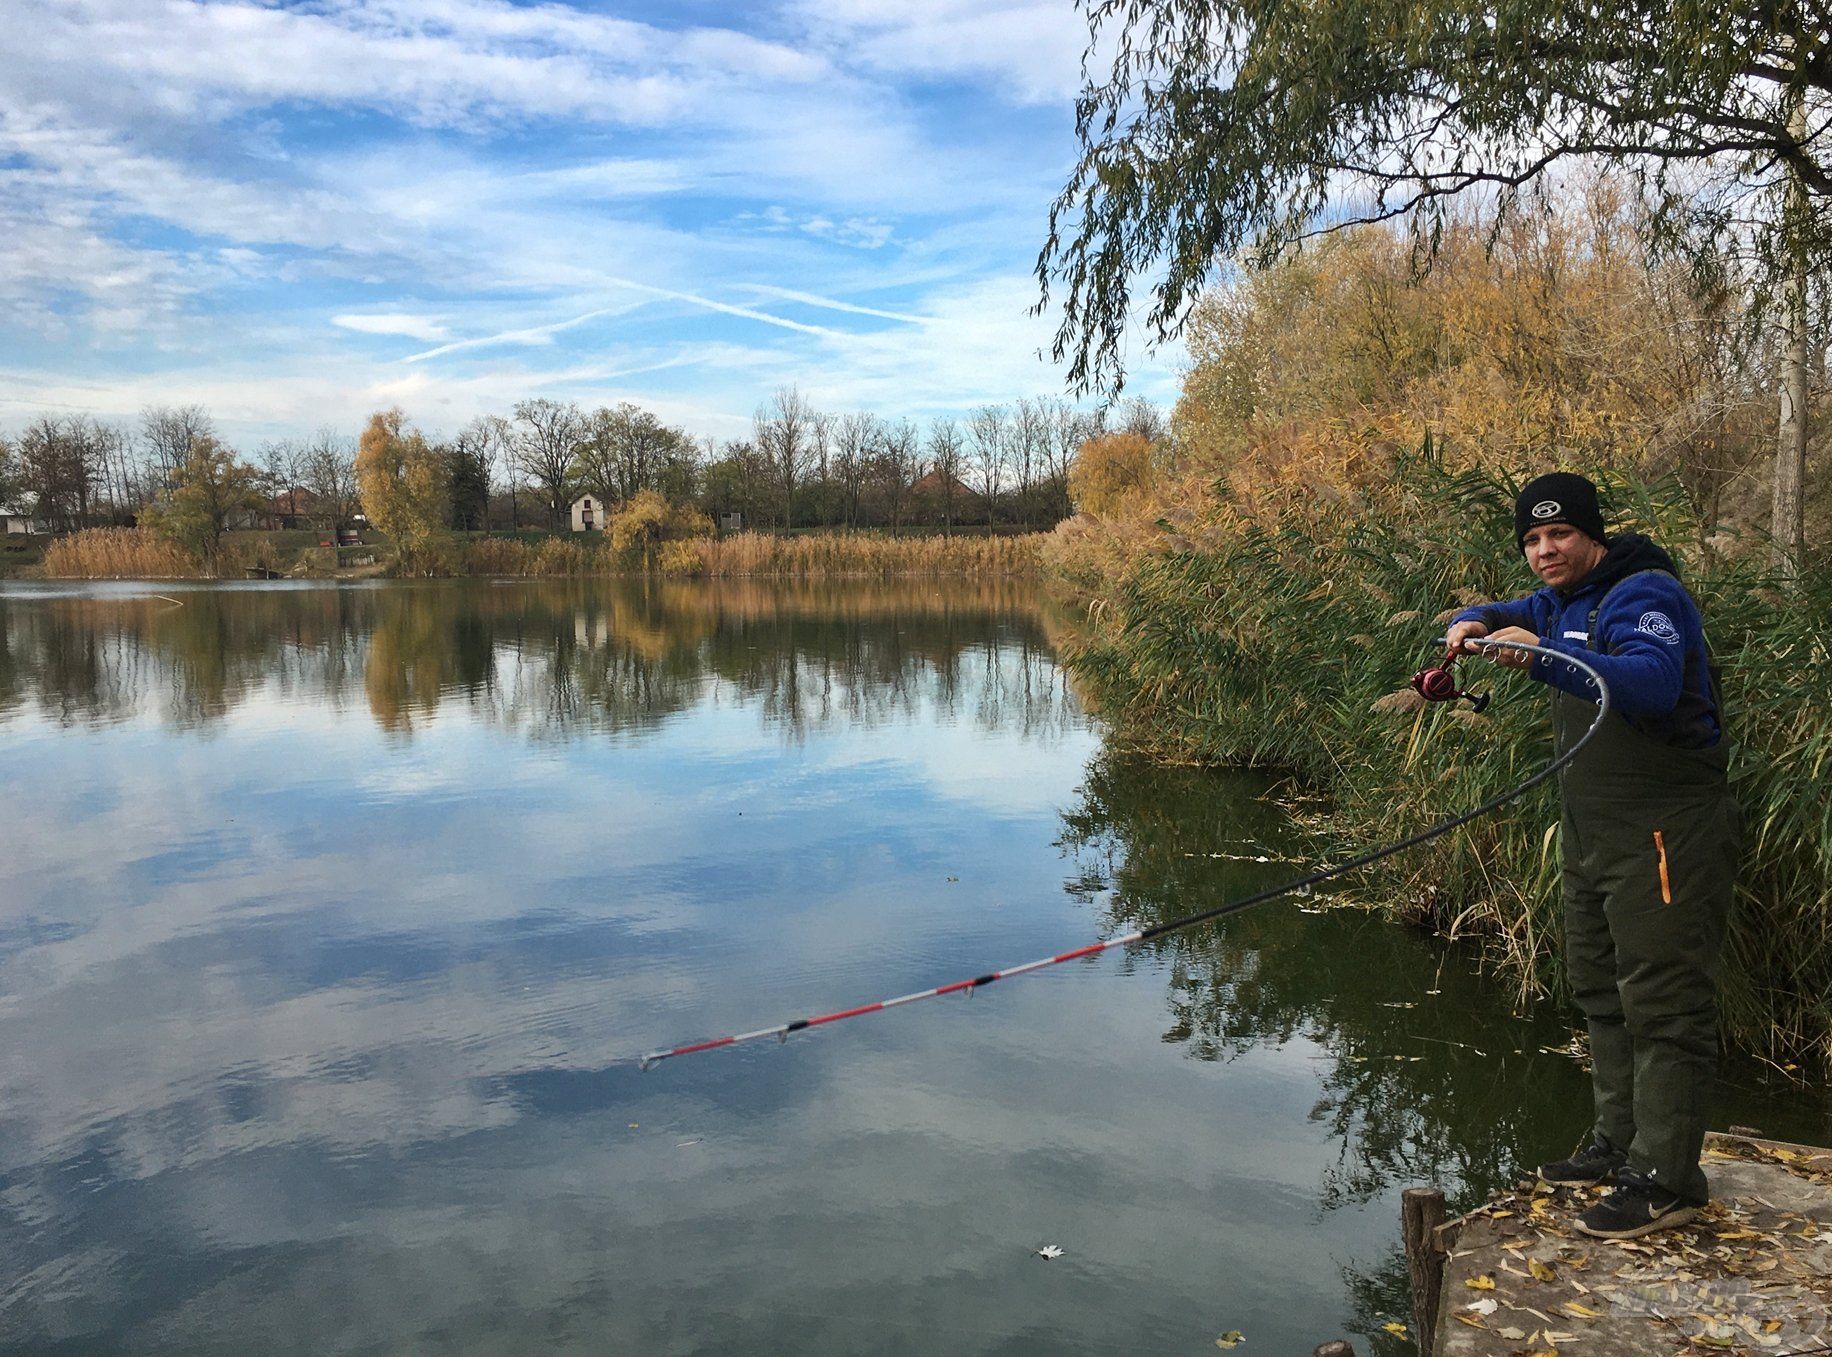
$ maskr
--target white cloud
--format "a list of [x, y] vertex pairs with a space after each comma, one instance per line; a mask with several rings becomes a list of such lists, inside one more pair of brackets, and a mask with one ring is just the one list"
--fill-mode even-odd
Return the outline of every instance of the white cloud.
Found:
[[389, 336], [403, 336], [429, 342], [436, 341], [449, 335], [448, 329], [434, 318], [426, 315], [402, 313], [379, 313], [369, 314], [347, 313], [332, 316], [332, 323], [339, 327], [365, 334]]

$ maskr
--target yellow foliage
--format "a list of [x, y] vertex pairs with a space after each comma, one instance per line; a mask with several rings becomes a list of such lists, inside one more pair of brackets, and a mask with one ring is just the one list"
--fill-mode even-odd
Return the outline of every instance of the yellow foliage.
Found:
[[1110, 515], [1124, 511], [1129, 504], [1141, 502], [1151, 491], [1156, 480], [1152, 444], [1142, 436], [1132, 433], [1115, 433], [1095, 436], [1082, 444], [1073, 461], [1069, 477], [1070, 497], [1079, 511], [1101, 515]]
[[1473, 219], [1451, 227], [1427, 272], [1403, 230], [1372, 228], [1326, 237], [1295, 261], [1247, 275], [1203, 299], [1187, 329], [1191, 364], [1173, 422], [1182, 463], [1223, 477], [1231, 491], [1246, 498], [1320, 486], [1346, 490], [1387, 474], [1392, 449], [1416, 447], [1427, 432], [1451, 467], [1487, 466], [1523, 474], [1556, 466], [1679, 476], [1709, 520], [1744, 515], [1756, 503], [1772, 413], [1736, 342], [1738, 316], [1722, 297], [1701, 296], [1677, 268], [1650, 262], [1634, 205], [1607, 179], [1501, 222]]
[[446, 462], [398, 408], [374, 414], [360, 438], [356, 467], [360, 495], [369, 521], [395, 542], [404, 573], [443, 573], [449, 552], [450, 485]]

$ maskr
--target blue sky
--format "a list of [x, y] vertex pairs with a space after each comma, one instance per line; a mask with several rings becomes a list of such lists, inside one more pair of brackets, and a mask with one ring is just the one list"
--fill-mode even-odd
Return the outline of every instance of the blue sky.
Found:
[[[642, 404], [701, 435], [738, 436], [774, 388], [793, 381], [823, 407], [922, 417], [1062, 389], [1061, 371], [1042, 357], [1053, 323], [1028, 315], [1046, 209], [1073, 158], [1072, 106], [1086, 27], [1070, 0], [782, 0], [753, 4], [480, 0], [8, 0], [8, 40], [0, 51], [0, 306], [0, 429], [59, 406], [130, 420], [146, 404], [201, 402], [240, 440], [360, 423], [370, 409], [396, 403], [436, 432], [528, 396]], [[1168, 400], [1179, 355], [1134, 343], [1131, 393]]]

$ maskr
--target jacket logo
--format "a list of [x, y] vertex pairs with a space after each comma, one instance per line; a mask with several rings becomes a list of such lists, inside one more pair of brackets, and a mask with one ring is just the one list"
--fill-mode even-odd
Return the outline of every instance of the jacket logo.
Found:
[[1557, 501], [1545, 500], [1534, 505], [1530, 511], [1532, 518], [1543, 520], [1549, 519], [1560, 513], [1562, 507]]
[[1658, 611], [1650, 611], [1641, 615], [1636, 626], [1637, 630], [1646, 633], [1667, 644], [1676, 644], [1679, 639], [1679, 633], [1673, 622], [1663, 613]]

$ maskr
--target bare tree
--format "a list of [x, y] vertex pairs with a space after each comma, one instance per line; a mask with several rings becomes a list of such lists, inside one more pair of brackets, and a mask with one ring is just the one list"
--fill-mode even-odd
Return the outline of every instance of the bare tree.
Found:
[[195, 443], [201, 438], [216, 436], [214, 421], [203, 407], [194, 404], [179, 407], [149, 406], [142, 411], [141, 422], [142, 440], [150, 455], [160, 482], [159, 489], [167, 488], [178, 474]]
[[287, 520], [296, 520], [298, 513], [297, 493], [300, 488], [304, 458], [304, 446], [290, 438], [266, 441], [257, 452], [257, 463], [262, 474], [263, 486], [272, 509], [285, 514]]
[[834, 444], [834, 469], [839, 486], [847, 527], [857, 527], [859, 519], [861, 494], [873, 452], [882, 437], [882, 426], [877, 416], [867, 412], [853, 412], [840, 417], [835, 427]]
[[953, 419], [939, 418], [932, 423], [928, 442], [930, 462], [938, 478], [945, 530], [951, 536], [954, 516], [954, 504], [963, 460], [964, 440]]
[[1127, 400], [1119, 407], [1117, 419], [1112, 432], [1135, 434], [1151, 443], [1159, 442], [1169, 435], [1169, 426], [1164, 411], [1139, 396]]
[[1070, 401], [1058, 398], [1050, 403], [1048, 414], [1048, 487], [1052, 516], [1061, 519], [1073, 513], [1068, 488], [1070, 470], [1081, 445], [1100, 431], [1101, 423], [1099, 415], [1078, 411]]
[[299, 470], [305, 485], [316, 498], [310, 515], [318, 527], [333, 532], [353, 517], [359, 503], [355, 464], [355, 441], [326, 426], [318, 430], [302, 447]]
[[922, 466], [920, 433], [913, 421], [905, 418], [883, 426], [877, 463], [888, 508], [892, 527], [900, 528], [910, 488], [920, 477]]
[[1047, 411], [1043, 400], [1024, 398], [1016, 402], [1009, 430], [1010, 465], [1015, 481], [1015, 494], [1020, 522], [1030, 524], [1034, 518], [1036, 486], [1045, 475], [1048, 460], [1049, 426]]
[[514, 408], [515, 436], [520, 464], [545, 492], [551, 527], [564, 524], [579, 452], [585, 428], [576, 405], [543, 398], [518, 402]]
[[796, 386], [778, 388], [770, 404], [760, 407], [755, 416], [754, 446], [768, 459], [781, 490], [783, 527], [793, 526], [794, 489], [809, 465], [813, 453], [815, 412]]
[[968, 425], [972, 464], [977, 472], [986, 501], [989, 526], [993, 523], [1006, 466], [1009, 414], [1004, 406], [984, 406], [974, 412]]
[[69, 531], [89, 526], [113, 435], [110, 428], [82, 414], [61, 419], [41, 415], [27, 427], [18, 442], [19, 475], [24, 489], [35, 498], [37, 514], [56, 531]]

